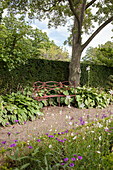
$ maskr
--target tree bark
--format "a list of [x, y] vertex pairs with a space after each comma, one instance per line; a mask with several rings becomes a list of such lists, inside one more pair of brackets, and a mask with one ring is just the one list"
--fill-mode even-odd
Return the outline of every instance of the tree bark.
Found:
[[69, 81], [73, 81], [75, 82], [75, 86], [78, 86], [80, 82], [81, 69], [80, 68], [80, 62], [82, 50], [81, 44], [81, 40], [80, 36], [78, 40], [78, 35], [79, 37], [77, 30], [76, 32], [77, 24], [76, 18], [74, 21], [74, 26], [72, 32], [73, 37], [72, 44], [72, 54], [71, 61], [69, 67]]

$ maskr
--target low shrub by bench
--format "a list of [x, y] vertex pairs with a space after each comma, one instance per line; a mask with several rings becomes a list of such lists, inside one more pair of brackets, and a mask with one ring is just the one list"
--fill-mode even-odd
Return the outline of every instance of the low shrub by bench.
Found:
[[[32, 96], [35, 100], [40, 101], [48, 100], [49, 98], [50, 107], [51, 105], [51, 98], [56, 97], [60, 98], [59, 99], [59, 108], [60, 106], [61, 101], [60, 103], [61, 96], [62, 97], [66, 97], [66, 98], [69, 104], [69, 99], [72, 97], [76, 98], [75, 97], [75, 83], [71, 82], [71, 84], [69, 84], [69, 81], [60, 82], [52, 81], [44, 82], [38, 81], [34, 83], [33, 84], [33, 94]], [[68, 89], [69, 90], [72, 88], [74, 87], [74, 93], [69, 95], [68, 93]]]

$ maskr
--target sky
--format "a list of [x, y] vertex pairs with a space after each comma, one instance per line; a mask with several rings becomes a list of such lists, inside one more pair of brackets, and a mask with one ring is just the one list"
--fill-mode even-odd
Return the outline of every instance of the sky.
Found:
[[[67, 39], [70, 34], [70, 32], [68, 32], [67, 24], [65, 27], [61, 26], [60, 26], [56, 29], [53, 27], [49, 29], [48, 30], [47, 22], [48, 24], [48, 20], [45, 20], [41, 22], [37, 20], [33, 20], [32, 24], [30, 25], [34, 28], [36, 28], [36, 27], [40, 29], [44, 32], [46, 32], [48, 36], [51, 39], [49, 40], [54, 40], [55, 44], [59, 46], [64, 47], [65, 47], [67, 51], [68, 50], [70, 57], [72, 52], [72, 51], [71, 47], [67, 46], [68, 45], [64, 46], [63, 44], [66, 39]], [[84, 56], [86, 51], [90, 46], [93, 47], [98, 47], [98, 45], [103, 44], [104, 44], [108, 41], [113, 41], [113, 39], [110, 38], [113, 37], [113, 31], [112, 33], [113, 25], [109, 24], [93, 39], [83, 52], [82, 57]], [[83, 44], [88, 38], [88, 36], [87, 35], [83, 35]]]

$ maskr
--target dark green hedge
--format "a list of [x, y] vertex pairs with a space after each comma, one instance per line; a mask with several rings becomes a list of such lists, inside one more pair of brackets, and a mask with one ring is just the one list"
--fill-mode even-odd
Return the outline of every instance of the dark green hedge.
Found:
[[[17, 69], [13, 70], [10, 72], [6, 69], [0, 69], [0, 93], [7, 93], [5, 92], [10, 90], [8, 89], [13, 89], [13, 91], [17, 89], [18, 84], [21, 84], [23, 87], [28, 86], [32, 86], [34, 81], [67, 81], [69, 76], [69, 62], [59, 61], [54, 61], [38, 59], [30, 59], [27, 64], [19, 67]], [[109, 75], [113, 74], [113, 68], [109, 68], [104, 66], [94, 65], [90, 65], [91, 66], [90, 77], [90, 86], [95, 87], [104, 87], [106, 86], [106, 82]], [[89, 65], [85, 64], [81, 63], [81, 70], [82, 70], [80, 83], [83, 85], [87, 84], [88, 80], [88, 74], [86, 70], [86, 67]]]

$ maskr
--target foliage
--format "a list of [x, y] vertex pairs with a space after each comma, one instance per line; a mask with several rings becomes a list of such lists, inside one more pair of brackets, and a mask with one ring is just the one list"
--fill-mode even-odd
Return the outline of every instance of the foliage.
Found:
[[0, 40], [0, 60], [2, 64], [2, 67], [5, 67], [11, 70], [20, 65], [21, 64], [25, 64], [28, 59], [31, 58], [38, 58], [41, 53], [40, 49], [45, 48], [46, 50], [49, 48], [50, 44], [49, 38], [47, 37], [46, 33], [42, 33], [42, 31], [38, 29], [39, 28], [34, 29], [30, 26], [24, 20], [23, 22], [21, 18], [17, 18], [12, 15], [9, 17], [4, 17], [1, 25], [0, 26], [0, 37], [2, 37]]
[[76, 96], [77, 106], [80, 108], [87, 108], [94, 107], [94, 108], [96, 107], [101, 108], [105, 107], [111, 103], [109, 102], [113, 100], [110, 96], [111, 95], [109, 95], [103, 91], [97, 90], [99, 89], [91, 88], [92, 87], [88, 88], [84, 86], [82, 87], [77, 87], [76, 90]]
[[[22, 65], [19, 67], [9, 72], [7, 69], [0, 69], [0, 94], [4, 94], [9, 93], [10, 89], [11, 90], [14, 92], [18, 91], [17, 90], [17, 87], [19, 84], [23, 86], [23, 88], [27, 86], [32, 87], [34, 82], [39, 81], [45, 82], [48, 81], [58, 81], [58, 82], [62, 81], [66, 81], [68, 80], [69, 72], [69, 62], [60, 61], [56, 61], [39, 59], [29, 59], [27, 63], [24, 66]], [[90, 65], [90, 74], [89, 85], [92, 87], [106, 88], [107, 79], [113, 72], [113, 67], [109, 68], [105, 66], [95, 65]], [[81, 77], [80, 82], [81, 86], [86, 85], [87, 85], [88, 79], [88, 77], [86, 69], [88, 65], [89, 64], [85, 64], [81, 63]]]
[[[98, 108], [103, 108], [110, 104], [113, 100], [113, 99], [110, 94], [108, 94], [105, 92], [101, 90], [101, 91], [97, 89], [93, 88], [88, 88], [84, 86], [82, 87], [76, 87], [75, 89], [71, 87], [70, 90], [68, 86], [65, 86], [65, 91], [64, 88], [61, 88], [61, 94], [63, 94], [67, 96], [65, 97], [61, 97], [60, 100], [61, 105], [70, 105], [75, 106], [79, 108]], [[47, 96], [51, 95], [56, 95], [58, 94], [57, 91], [59, 92], [59, 88], [55, 88], [56, 89], [48, 92], [47, 88], [46, 90], [45, 88], [45, 92]], [[51, 98], [51, 105], [58, 105], [59, 103], [59, 98], [53, 98], [55, 97]], [[44, 94], [44, 89], [40, 89], [42, 90], [36, 94], [39, 96], [43, 96]], [[50, 100], [46, 101], [45, 105], [49, 105], [49, 101]], [[75, 98], [73, 97], [69, 97], [71, 95], [72, 95], [75, 94]], [[68, 100], [68, 97], [70, 98]]]
[[39, 106], [36, 100], [35, 102], [31, 97], [21, 94], [23, 93], [19, 91], [17, 93], [13, 93], [13, 91], [9, 96], [8, 94], [5, 96], [1, 96], [0, 100], [0, 125], [6, 126], [6, 124], [10, 122], [12, 124], [17, 123], [14, 121], [18, 120], [20, 124], [22, 124], [26, 121], [29, 120], [33, 120], [43, 114], [42, 113], [40, 110], [41, 106], [41, 105]]
[[[24, 19], [27, 13], [28, 14], [28, 18], [32, 19], [35, 18], [42, 20], [47, 18], [48, 20], [48, 27], [54, 26], [56, 28], [60, 25], [61, 25], [65, 26], [67, 22], [68, 23], [71, 31], [71, 38], [70, 38], [72, 42], [72, 55], [70, 67], [69, 78], [70, 81], [77, 81], [77, 86], [80, 82], [80, 64], [81, 54], [83, 51], [96, 35], [107, 25], [113, 21], [113, 1], [109, 0], [99, 1], [93, 0], [89, 2], [88, 0], [82, 1], [84, 0], [55, 0], [51, 0], [51, 3], [49, 0], [43, 1], [45, 0], [39, 1], [24, 1], [26, 2], [14, 0], [13, 2], [9, 0], [7, 1], [2, 1], [1, 5], [2, 7], [2, 11], [6, 8], [7, 8], [9, 13], [18, 14], [16, 13], [22, 14]], [[83, 32], [88, 33], [90, 33], [91, 28], [94, 28], [94, 22], [98, 23], [99, 27], [94, 31], [93, 32], [88, 39], [83, 45], [82, 43], [82, 38]], [[72, 19], [73, 23], [71, 27], [70, 23], [70, 19]], [[93, 12], [93, 8], [96, 8], [96, 12]], [[74, 70], [77, 69], [77, 71]]]
[[86, 50], [86, 54], [82, 59], [83, 61], [81, 62], [86, 63], [91, 63], [105, 65], [109, 67], [113, 67], [113, 54], [112, 56], [113, 52], [113, 42], [107, 41], [109, 42], [107, 42], [103, 45], [99, 45], [98, 49], [97, 47], [93, 48], [94, 47], [89, 47], [87, 51]]
[[16, 170], [25, 169], [50, 169], [48, 170], [57, 169], [74, 169], [75, 166], [77, 170], [78, 169], [104, 169], [112, 169], [113, 165], [113, 159], [112, 161], [113, 151], [113, 122], [111, 117], [107, 118], [103, 118], [103, 120], [98, 120], [95, 122], [91, 123], [87, 123], [83, 125], [82, 122], [77, 126], [73, 129], [68, 129], [61, 132], [52, 134], [48, 134], [39, 138], [35, 138], [35, 140], [33, 141], [29, 141], [29, 145], [25, 142], [19, 142], [13, 147], [9, 149], [10, 151], [11, 152], [7, 154], [6, 160], [7, 164], [1, 168], [4, 170], [3, 168], [11, 168]]
[[110, 75], [108, 78], [107, 82], [107, 86], [106, 89], [111, 90], [109, 89], [113, 89], [113, 75]]
[[69, 61], [69, 55], [67, 51], [65, 50], [64, 52], [63, 49], [60, 47], [59, 47], [53, 43], [50, 45], [50, 48], [48, 50], [44, 49], [41, 50], [42, 54], [40, 57], [40, 58], [45, 59], [43, 58], [51, 60], [65, 61]]

